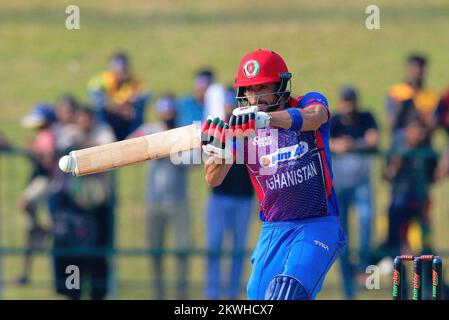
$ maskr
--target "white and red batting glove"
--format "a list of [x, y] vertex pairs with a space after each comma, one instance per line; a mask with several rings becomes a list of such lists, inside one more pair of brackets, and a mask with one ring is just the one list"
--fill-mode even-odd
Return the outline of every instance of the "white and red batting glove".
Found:
[[221, 160], [229, 160], [233, 159], [232, 147], [227, 139], [229, 134], [229, 125], [219, 118], [217, 117], [213, 119], [210, 118], [204, 123], [201, 131], [202, 149], [205, 154], [211, 157]]
[[245, 132], [248, 129], [253, 129], [265, 128], [269, 126], [271, 117], [265, 112], [259, 111], [258, 106], [243, 106], [245, 107], [240, 107], [233, 110], [233, 114], [231, 117], [230, 122], [231, 130], [233, 129], [233, 125], [237, 126]]

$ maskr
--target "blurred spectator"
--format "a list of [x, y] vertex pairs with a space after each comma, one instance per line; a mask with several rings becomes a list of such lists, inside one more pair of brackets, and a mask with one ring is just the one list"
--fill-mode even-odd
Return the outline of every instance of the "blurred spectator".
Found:
[[364, 255], [370, 251], [371, 232], [374, 213], [371, 184], [372, 152], [377, 150], [379, 136], [376, 121], [370, 112], [361, 111], [356, 90], [352, 87], [346, 87], [342, 89], [338, 112], [332, 116], [330, 124], [331, 139], [330, 144], [331, 150], [334, 154], [333, 160], [334, 186], [339, 203], [341, 224], [349, 237], [349, 227], [348, 220], [350, 207], [354, 206], [358, 215], [359, 229], [359, 251], [360, 263], [356, 266], [351, 260], [351, 252], [349, 248], [341, 258], [341, 266], [345, 295], [347, 299], [353, 299], [355, 295], [354, 277], [365, 275], [365, 268], [369, 265]]
[[406, 78], [405, 82], [394, 85], [390, 88], [386, 105], [387, 109], [388, 121], [393, 133], [392, 147], [400, 146], [404, 139], [404, 127], [409, 118], [419, 117], [426, 127], [425, 139], [425, 143], [430, 143], [430, 136], [431, 132], [429, 129], [432, 122], [432, 115], [438, 105], [440, 99], [438, 93], [425, 87], [425, 81], [427, 66], [427, 60], [424, 56], [416, 54], [412, 54], [407, 58], [406, 67]]
[[[443, 128], [449, 136], [449, 87], [443, 94], [438, 107], [434, 114], [433, 123], [432, 129]], [[443, 151], [439, 160], [435, 174], [435, 181], [441, 181], [449, 176], [449, 143], [446, 143], [446, 147], [444, 151]], [[443, 297], [449, 297], [449, 285], [445, 282], [443, 282]], [[436, 254], [433, 250], [432, 253], [436, 255]]]
[[[56, 115], [57, 121], [53, 124], [52, 129], [55, 136], [55, 154], [54, 165], [57, 166], [57, 161], [64, 155], [77, 148], [77, 146], [81, 145], [84, 135], [80, 127], [75, 122], [75, 116], [79, 109], [79, 105], [75, 98], [69, 94], [61, 97], [56, 104]], [[65, 181], [67, 177], [62, 172], [57, 169], [51, 185], [51, 194], [49, 200], [49, 208], [51, 216], [53, 217], [57, 214], [55, 206], [58, 202], [58, 199], [64, 186], [62, 185]]]
[[[91, 299], [104, 299], [108, 290], [108, 278], [110, 270], [107, 254], [112, 247], [113, 233], [113, 184], [111, 172], [78, 177], [76, 177], [58, 171], [53, 182], [54, 192], [51, 201], [53, 224], [54, 246], [54, 266], [56, 291], [72, 299], [81, 299], [87, 280]], [[77, 109], [74, 118], [74, 122], [80, 131], [81, 137], [71, 148], [75, 149], [113, 142], [114, 138], [113, 132], [108, 126], [96, 123], [93, 111], [85, 107]], [[66, 268], [70, 265], [79, 266], [81, 281], [81, 290], [69, 290], [66, 286]]]
[[208, 69], [200, 69], [196, 74], [194, 78], [194, 95], [187, 95], [180, 98], [178, 102], [177, 123], [178, 126], [183, 126], [192, 124], [195, 121], [201, 121], [207, 113], [205, 113], [205, 98], [206, 92], [209, 86], [213, 83], [214, 79], [214, 75], [212, 71]]
[[434, 175], [437, 164], [437, 155], [431, 147], [425, 143], [426, 135], [426, 126], [421, 119], [409, 119], [404, 130], [405, 143], [402, 147], [392, 151], [390, 155], [390, 160], [384, 171], [384, 177], [392, 183], [392, 195], [391, 204], [389, 210], [389, 226], [387, 239], [384, 246], [394, 252], [410, 253], [410, 246], [408, 242], [407, 235], [411, 221], [416, 220], [421, 225], [422, 242], [423, 252], [430, 248], [430, 235], [429, 198], [430, 188], [434, 180]]
[[46, 204], [50, 191], [49, 187], [52, 174], [55, 143], [55, 137], [51, 130], [51, 126], [56, 119], [53, 108], [48, 104], [42, 103], [35, 106], [30, 113], [25, 116], [22, 120], [22, 126], [26, 128], [36, 130], [36, 135], [28, 149], [28, 155], [32, 162], [32, 168], [29, 182], [20, 199], [20, 205], [27, 215], [28, 220], [27, 227], [27, 247], [24, 259], [24, 268], [22, 276], [18, 280], [19, 284], [25, 284], [29, 282], [29, 278], [31, 274], [33, 250], [41, 247], [43, 239], [47, 231], [38, 220], [37, 215], [39, 206]]
[[[242, 291], [241, 283], [249, 225], [252, 209], [253, 195], [254, 191], [245, 165], [241, 164], [234, 164], [220, 186], [213, 188], [206, 205], [206, 247], [208, 251], [205, 295], [207, 299], [218, 299], [222, 297], [225, 291], [228, 299], [237, 299]], [[223, 113], [229, 119], [236, 104], [235, 93], [224, 87], [213, 84], [208, 90], [209, 98], [217, 100], [211, 102], [217, 107], [221, 105], [221, 110], [217, 109], [213, 114]], [[231, 261], [230, 268], [224, 280], [221, 270], [222, 265], [221, 256], [225, 248], [225, 241], [228, 235], [231, 245]], [[213, 90], [211, 95], [209, 89]]]
[[[403, 254], [417, 255], [424, 254], [433, 254], [431, 242], [430, 199], [430, 189], [434, 180], [437, 164], [437, 155], [427, 141], [427, 125], [419, 118], [409, 118], [405, 125], [404, 132], [405, 143], [392, 150], [383, 174], [385, 178], [391, 182], [392, 186], [391, 201], [388, 214], [388, 232], [386, 241], [381, 247], [381, 251], [392, 255]], [[429, 300], [431, 272], [429, 265], [423, 264], [423, 298]], [[420, 233], [410, 233], [412, 223], [416, 223], [420, 229]], [[412, 248], [411, 242], [422, 244], [420, 249]], [[405, 282], [404, 293], [408, 294], [408, 287]]]
[[97, 114], [98, 118], [107, 123], [112, 127], [117, 140], [122, 140], [143, 123], [145, 116], [145, 109], [150, 96], [148, 93], [143, 92], [141, 82], [135, 78], [131, 70], [128, 56], [124, 53], [119, 52], [114, 54], [110, 60], [109, 70], [104, 72], [90, 80], [88, 85], [91, 102]]
[[[174, 165], [169, 157], [151, 161], [148, 173], [147, 184], [148, 235], [150, 246], [155, 252], [152, 258], [157, 299], [165, 299], [164, 281], [165, 277], [163, 262], [167, 229], [172, 228], [175, 240], [175, 250], [177, 250], [177, 299], [187, 299], [188, 252], [190, 243], [190, 215], [187, 192], [187, 165]], [[165, 94], [156, 103], [156, 109], [160, 122], [144, 124], [133, 133], [131, 137], [146, 135], [169, 130], [175, 128], [176, 108], [176, 100], [172, 94]]]
[[[218, 299], [222, 294], [222, 285], [220, 267], [220, 258], [225, 234], [232, 233], [232, 261], [226, 288], [228, 297], [237, 298], [241, 291], [240, 284], [243, 268], [244, 254], [251, 210], [253, 191], [245, 165], [234, 165], [225, 180], [219, 187], [213, 189], [206, 205], [206, 245], [209, 253], [207, 265], [206, 285], [205, 294], [208, 299]], [[198, 71], [195, 77], [195, 95], [183, 97], [179, 101], [177, 123], [181, 126], [190, 124], [196, 121], [202, 121], [206, 115], [211, 114], [222, 117], [225, 115], [229, 118], [235, 105], [235, 94], [233, 90], [228, 90], [225, 86], [214, 82], [214, 73], [208, 69]]]
[[[216, 117], [220, 117], [221, 120], [226, 117], [224, 105], [229, 105], [229, 101], [227, 101], [229, 92], [229, 89], [223, 85], [219, 83], [213, 83], [207, 88], [204, 99], [205, 104], [204, 115], [212, 115]], [[235, 101], [235, 93], [236, 92], [232, 91], [232, 96]]]
[[[69, 95], [64, 95], [58, 101], [55, 108], [57, 121], [53, 124], [52, 128], [55, 138], [55, 154], [54, 165], [57, 166], [57, 162], [59, 158], [73, 150], [79, 145], [81, 145], [84, 135], [79, 126], [75, 122], [75, 116], [79, 108], [79, 104], [73, 96]], [[56, 199], [58, 198], [60, 189], [63, 187], [59, 184], [62, 182], [60, 178], [66, 176], [57, 169], [55, 175], [57, 176], [52, 180], [51, 193], [49, 200], [49, 209], [52, 217], [55, 215], [53, 203], [57, 203]]]
[[57, 155], [56, 159], [59, 159], [63, 155], [67, 154], [73, 146], [78, 144], [82, 136], [82, 134], [79, 128], [75, 123], [75, 113], [77, 112], [79, 105], [77, 101], [73, 96], [69, 95], [63, 95], [59, 100], [56, 105], [56, 115], [57, 121], [52, 127], [52, 131], [54, 132], [56, 139], [56, 151]]

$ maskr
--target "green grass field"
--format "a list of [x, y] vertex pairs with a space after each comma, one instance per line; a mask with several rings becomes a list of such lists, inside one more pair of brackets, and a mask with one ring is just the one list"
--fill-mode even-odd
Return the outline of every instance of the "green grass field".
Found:
[[[127, 1], [114, 0], [104, 1], [31, 0], [24, 2], [1, 2], [0, 7], [0, 132], [22, 147], [31, 133], [20, 128], [20, 118], [38, 101], [55, 101], [62, 93], [71, 92], [82, 100], [87, 101], [86, 85], [90, 77], [104, 69], [111, 53], [118, 49], [124, 49], [130, 54], [136, 74], [143, 79], [148, 89], [157, 95], [170, 90], [179, 95], [192, 90], [192, 75], [199, 66], [210, 66], [216, 70], [219, 81], [229, 84], [233, 81], [239, 60], [246, 52], [259, 48], [269, 48], [278, 52], [285, 58], [293, 75], [292, 88], [297, 95], [311, 90], [323, 92], [329, 99], [331, 107], [335, 105], [340, 85], [351, 83], [360, 88], [363, 104], [374, 112], [383, 129], [383, 105], [388, 86], [403, 79], [403, 59], [411, 51], [424, 52], [430, 59], [428, 85], [441, 92], [449, 83], [449, 36], [449, 3], [444, 0], [416, 1], [375, 1], [380, 8], [381, 30], [365, 29], [365, 8], [373, 2], [366, 0], [333, 1], [317, 0], [312, 2], [287, 0], [267, 1], [210, 0], [188, 1], [177, 0]], [[118, 248], [146, 248], [143, 192], [145, 164], [119, 170], [120, 194], [116, 223], [116, 243]], [[28, 167], [24, 160], [14, 157], [0, 159], [1, 245], [20, 248], [24, 243], [25, 220], [17, 205], [17, 197], [24, 186]], [[51, 265], [47, 255], [40, 255], [36, 258], [32, 286], [18, 287], [13, 282], [21, 270], [21, 257], [11, 254], [2, 257], [4, 284], [2, 297], [13, 299], [42, 299], [57, 298], [51, 287]], [[118, 285], [115, 297], [122, 299], [153, 298], [149, 281], [153, 278], [147, 259], [141, 256], [119, 256], [116, 260]], [[190, 192], [193, 221], [194, 247], [203, 248], [202, 210], [208, 190], [199, 167], [191, 171]], [[449, 225], [447, 200], [444, 196], [448, 186], [444, 184], [435, 190], [434, 230], [436, 248], [448, 250], [449, 239], [446, 230]], [[385, 234], [385, 210], [388, 204], [388, 186], [376, 178], [376, 226], [375, 243], [379, 243]], [[199, 256], [191, 260], [192, 298], [202, 298], [203, 261]], [[319, 299], [340, 299], [338, 265], [331, 271]], [[80, 7], [81, 29], [70, 31], [65, 28], [65, 7], [75, 3]], [[383, 277], [380, 291], [362, 291], [361, 299], [389, 299], [389, 277]], [[248, 248], [254, 247], [260, 224], [255, 213]], [[388, 133], [384, 128], [381, 132], [383, 147], [388, 143]], [[167, 271], [174, 270], [174, 261], [169, 258]], [[246, 265], [246, 282], [250, 265]], [[154, 120], [150, 110], [149, 120]]]

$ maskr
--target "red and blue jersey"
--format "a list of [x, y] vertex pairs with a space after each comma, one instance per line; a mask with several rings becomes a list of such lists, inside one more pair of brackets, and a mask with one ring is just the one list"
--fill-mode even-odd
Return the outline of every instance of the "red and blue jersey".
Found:
[[[254, 160], [247, 162], [248, 170], [260, 202], [260, 216], [263, 221], [277, 221], [294, 220], [331, 215], [338, 216], [338, 206], [332, 183], [332, 165], [329, 145], [330, 127], [329, 120], [314, 131], [295, 131], [271, 127], [256, 130], [256, 135], [248, 144], [255, 152], [248, 153], [256, 155]], [[312, 105], [321, 104], [329, 110], [327, 100], [321, 93], [311, 92], [299, 98], [290, 100], [289, 107], [294, 107], [304, 109]]]

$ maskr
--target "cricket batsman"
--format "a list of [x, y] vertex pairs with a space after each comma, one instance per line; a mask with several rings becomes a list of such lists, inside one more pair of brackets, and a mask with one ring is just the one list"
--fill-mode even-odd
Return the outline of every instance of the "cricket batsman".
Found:
[[[283, 300], [314, 299], [321, 288], [326, 274], [346, 246], [346, 237], [339, 224], [337, 199], [332, 184], [332, 166], [329, 145], [329, 124], [330, 112], [326, 98], [321, 93], [309, 92], [297, 98], [291, 98], [290, 84], [291, 74], [281, 56], [272, 51], [259, 49], [244, 56], [240, 63], [234, 85], [239, 103], [228, 123], [218, 118], [207, 120], [202, 129], [203, 152], [209, 156], [205, 164], [205, 180], [212, 187], [220, 185], [232, 166], [241, 156], [238, 142], [244, 141], [244, 160], [260, 202], [260, 217], [263, 222], [257, 245], [251, 256], [252, 271], [247, 287], [248, 299]], [[249, 129], [254, 133], [250, 135], [244, 133]]]

